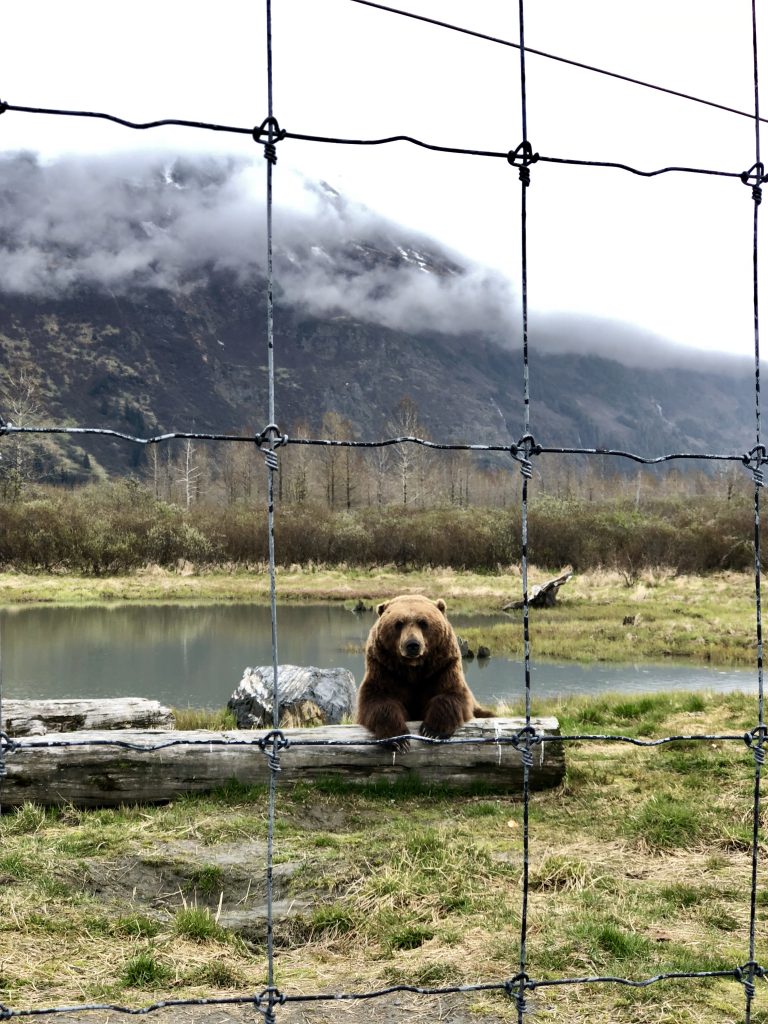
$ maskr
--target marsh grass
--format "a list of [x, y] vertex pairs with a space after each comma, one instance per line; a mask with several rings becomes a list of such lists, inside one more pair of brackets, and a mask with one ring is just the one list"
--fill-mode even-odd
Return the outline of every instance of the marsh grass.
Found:
[[[227, 994], [264, 983], [263, 929], [237, 932], [226, 925], [227, 912], [254, 910], [263, 900], [266, 790], [232, 784], [207, 797], [185, 798], [163, 807], [44, 811], [29, 805], [0, 818], [0, 1003], [16, 1007], [41, 1007], [96, 998], [138, 1007], [151, 999]], [[754, 761], [742, 740], [682, 741], [650, 749], [603, 741], [568, 743], [566, 780], [558, 789], [533, 794], [530, 810], [528, 974], [541, 980], [599, 974], [639, 979], [670, 971], [730, 970], [747, 960], [751, 854], [750, 843]], [[296, 910], [275, 926], [277, 985], [292, 992], [365, 991], [389, 984], [452, 985], [508, 978], [518, 971], [523, 864], [521, 801], [489, 792], [464, 795], [414, 783], [358, 787], [332, 780], [280, 788], [275, 846], [277, 896]], [[613, 985], [565, 986], [533, 992], [538, 1019], [596, 1022], [681, 1021], [702, 1024], [741, 1019], [744, 991], [736, 981], [696, 980], [629, 990]], [[605, 697], [541, 703], [536, 712], [558, 714], [566, 732], [656, 736], [731, 733], [738, 738], [755, 717], [754, 700], [743, 695], [666, 694], [649, 697]], [[516, 1020], [514, 1004], [502, 996], [468, 995], [471, 1012]], [[762, 869], [757, 905], [758, 960], [765, 963], [768, 904]], [[766, 991], [759, 985], [753, 1020], [766, 1010]]]

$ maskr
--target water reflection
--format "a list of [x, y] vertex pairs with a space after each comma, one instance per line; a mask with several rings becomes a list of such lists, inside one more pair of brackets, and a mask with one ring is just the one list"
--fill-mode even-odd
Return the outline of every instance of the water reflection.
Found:
[[[18, 698], [141, 696], [157, 699], [172, 706], [223, 707], [247, 666], [271, 664], [271, 629], [269, 608], [251, 605], [186, 605], [130, 606], [102, 607], [30, 607], [1, 609], [3, 695]], [[755, 670], [718, 670], [703, 666], [589, 666], [533, 661], [532, 690], [539, 697], [607, 691], [634, 692], [665, 689], [757, 690]], [[286, 605], [278, 612], [278, 644], [281, 663], [347, 667], [360, 683], [363, 671], [363, 656], [352, 651], [364, 643], [375, 613], [356, 614], [336, 605]], [[471, 687], [480, 701], [519, 700], [525, 682], [521, 662], [494, 657], [487, 662], [467, 662], [464, 667]], [[468, 626], [507, 621], [502, 616], [454, 615], [451, 620], [459, 632]]]

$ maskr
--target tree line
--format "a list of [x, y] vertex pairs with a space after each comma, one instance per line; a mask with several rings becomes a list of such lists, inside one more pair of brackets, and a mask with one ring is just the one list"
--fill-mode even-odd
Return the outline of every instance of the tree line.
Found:
[[[267, 478], [263, 454], [255, 444], [178, 441], [148, 447], [146, 460], [129, 479], [98, 479], [73, 488], [51, 486], [56, 440], [38, 435], [7, 435], [0, 451], [0, 564], [7, 568], [79, 571], [100, 574], [128, 571], [150, 563], [173, 567], [180, 559], [202, 564], [260, 565], [267, 557], [265, 513]], [[278, 558], [283, 565], [312, 562], [368, 566], [390, 563], [402, 567], [446, 566], [490, 572], [517, 564], [520, 556], [522, 478], [519, 464], [508, 454], [435, 450], [411, 443], [377, 448], [291, 445], [280, 447], [276, 481]], [[722, 464], [706, 472], [678, 464], [627, 470], [627, 463], [602, 457], [544, 455], [534, 459], [530, 496], [529, 552], [540, 567], [617, 568], [631, 576], [643, 567], [666, 565], [689, 573], [752, 566], [752, 477], [741, 464]], [[24, 371], [5, 388], [4, 403], [16, 425], [32, 424], [38, 414], [38, 385]], [[387, 424], [389, 436], [429, 436], [415, 403], [406, 395]], [[354, 426], [336, 412], [324, 416], [318, 436], [334, 440], [354, 440]], [[88, 454], [70, 441], [68, 460], [87, 469]], [[290, 437], [317, 437], [308, 423], [296, 423]]]
[[[157, 497], [146, 483], [131, 479], [65, 489], [42, 485], [29, 486], [20, 498], [0, 501], [0, 565], [5, 569], [79, 572], [100, 575], [128, 572], [153, 563], [168, 568], [186, 560], [201, 567], [228, 565], [261, 569], [268, 559], [266, 511], [260, 499], [223, 504], [200, 501], [186, 507]], [[669, 567], [685, 573], [752, 568], [753, 509], [751, 499], [740, 495], [730, 499], [705, 493], [695, 498], [650, 496], [636, 504], [634, 498], [590, 500], [583, 497], [557, 498], [540, 492], [529, 500], [528, 552], [533, 564], [555, 571], [569, 564], [579, 571], [597, 568], [619, 569], [631, 580], [644, 568]], [[520, 506], [501, 507], [443, 505], [425, 509], [399, 504], [333, 510], [322, 504], [277, 502], [275, 531], [278, 565], [318, 564], [368, 568], [390, 564], [405, 570], [437, 566], [485, 572], [506, 572], [519, 564], [522, 526]]]

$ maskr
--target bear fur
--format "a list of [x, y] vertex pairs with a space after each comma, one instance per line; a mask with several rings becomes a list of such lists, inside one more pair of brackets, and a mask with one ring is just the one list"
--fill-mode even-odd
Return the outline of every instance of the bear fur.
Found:
[[[403, 595], [377, 605], [378, 618], [370, 630], [365, 650], [366, 669], [357, 697], [356, 721], [368, 729], [378, 740], [408, 734], [407, 721], [421, 720], [421, 735], [443, 739], [451, 737], [459, 726], [475, 717], [492, 717], [492, 712], [479, 707], [464, 678], [461, 656], [456, 636], [446, 617], [446, 603], [441, 599], [434, 601], [420, 595]], [[395, 744], [401, 749], [407, 749], [407, 740]]]

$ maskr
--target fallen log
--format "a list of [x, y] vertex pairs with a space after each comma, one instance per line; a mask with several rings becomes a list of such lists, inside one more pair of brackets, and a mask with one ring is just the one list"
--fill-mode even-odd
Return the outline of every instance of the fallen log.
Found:
[[4, 699], [2, 703], [2, 728], [9, 736], [16, 737], [83, 730], [142, 729], [147, 728], [174, 729], [174, 719], [171, 710], [156, 701], [143, 698], [121, 698], [117, 699], [62, 699], [28, 700]]
[[[5, 809], [29, 801], [52, 806], [70, 804], [81, 808], [141, 803], [164, 803], [184, 794], [209, 792], [234, 780], [246, 785], [267, 783], [270, 775], [269, 756], [273, 751], [273, 740], [260, 750], [258, 743], [270, 734], [265, 730], [168, 732], [127, 730], [120, 732], [92, 731], [5, 741], [5, 778], [0, 778], [0, 803]], [[412, 740], [410, 749], [401, 753], [375, 743], [363, 727], [342, 725], [281, 731], [288, 745], [278, 752], [280, 785], [335, 777], [349, 783], [391, 782], [407, 777], [460, 789], [483, 784], [500, 791], [521, 793], [523, 782], [522, 753], [526, 738], [519, 733], [526, 723], [520, 717], [475, 720], [462, 727], [451, 742]], [[533, 718], [534, 741], [529, 743], [532, 756], [529, 777], [531, 790], [557, 786], [566, 770], [557, 718]], [[409, 723], [409, 729], [417, 735], [419, 723]]]
[[[567, 571], [560, 576], [539, 585], [535, 585], [530, 592], [528, 603], [530, 607], [551, 607], [555, 605], [559, 589], [573, 577], [573, 571]], [[524, 607], [524, 600], [516, 600], [503, 606], [502, 611], [518, 610]]]

